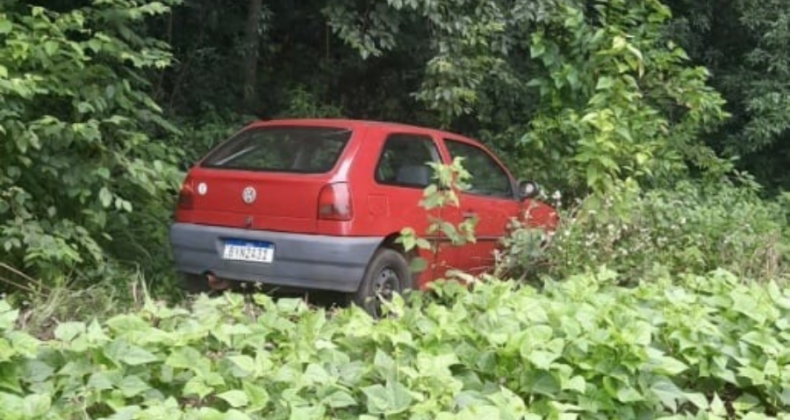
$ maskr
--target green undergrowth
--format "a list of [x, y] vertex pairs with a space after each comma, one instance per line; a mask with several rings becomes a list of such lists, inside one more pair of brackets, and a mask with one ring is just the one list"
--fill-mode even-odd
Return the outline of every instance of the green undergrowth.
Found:
[[761, 198], [755, 186], [726, 183], [711, 185], [689, 182], [677, 182], [672, 189], [641, 190], [624, 186], [602, 197], [592, 196], [570, 207], [560, 207], [561, 222], [550, 243], [541, 242], [541, 233], [520, 226], [504, 239], [504, 251], [500, 254], [499, 276], [532, 279], [546, 277], [559, 279], [603, 265], [617, 271], [624, 285], [647, 282], [667, 276], [707, 273], [720, 268], [728, 270], [744, 280], [790, 282], [790, 194], [769, 200]]
[[790, 418], [790, 292], [772, 283], [746, 283], [727, 272], [643, 283], [633, 288], [618, 287], [615, 273], [604, 269], [556, 283], [549, 282], [540, 290], [513, 282], [481, 281], [468, 290], [452, 282], [440, 284], [431, 295], [416, 294], [405, 303], [398, 298], [392, 306], [393, 316], [376, 322], [356, 307], [331, 313], [310, 309], [299, 299], [272, 300], [269, 296], [228, 294], [218, 298], [199, 297], [188, 309], [147, 302], [141, 310], [103, 320], [60, 323], [51, 339], [39, 341], [17, 327], [17, 312], [0, 300], [0, 418], [8, 420], [47, 419], [428, 419], [531, 419]]

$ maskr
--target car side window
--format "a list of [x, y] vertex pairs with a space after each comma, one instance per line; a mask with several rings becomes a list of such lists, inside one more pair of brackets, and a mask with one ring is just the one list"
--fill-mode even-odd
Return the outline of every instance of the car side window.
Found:
[[486, 152], [480, 148], [463, 142], [445, 139], [445, 142], [452, 158], [460, 157], [464, 158], [462, 164], [467, 171], [471, 174], [470, 187], [467, 192], [471, 194], [507, 198], [514, 198], [511, 181], [508, 175], [496, 161]]
[[433, 171], [428, 162], [440, 162], [440, 156], [434, 141], [428, 136], [409, 134], [392, 134], [385, 141], [375, 172], [376, 181], [383, 184], [421, 188], [428, 186], [432, 179]]

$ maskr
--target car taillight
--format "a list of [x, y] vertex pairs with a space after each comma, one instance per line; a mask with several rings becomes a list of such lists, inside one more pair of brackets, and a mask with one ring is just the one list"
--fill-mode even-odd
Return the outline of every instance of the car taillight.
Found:
[[318, 218], [323, 220], [348, 221], [352, 219], [353, 215], [350, 190], [347, 183], [336, 183], [327, 185], [320, 191], [318, 202]]
[[178, 203], [178, 208], [182, 210], [190, 210], [193, 208], [194, 200], [194, 192], [191, 180], [187, 179], [182, 186], [179, 196]]

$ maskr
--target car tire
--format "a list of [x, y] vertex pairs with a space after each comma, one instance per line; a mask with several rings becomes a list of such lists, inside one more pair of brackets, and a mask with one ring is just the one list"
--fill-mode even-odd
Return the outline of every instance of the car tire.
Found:
[[402, 294], [407, 290], [412, 289], [412, 274], [407, 260], [402, 254], [394, 250], [386, 248], [381, 248], [374, 254], [369, 263], [362, 281], [357, 292], [352, 297], [353, 303], [365, 310], [373, 317], [378, 318], [382, 316], [382, 300], [392, 299], [394, 293]]

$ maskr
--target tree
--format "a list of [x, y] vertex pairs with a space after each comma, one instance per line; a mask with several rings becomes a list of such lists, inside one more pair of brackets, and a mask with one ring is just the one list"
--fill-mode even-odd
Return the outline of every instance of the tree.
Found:
[[144, 34], [144, 18], [168, 13], [166, 3], [140, 0], [110, 0], [84, 6], [72, 6], [58, 12], [16, 1], [6, 2], [0, 20], [0, 166], [0, 243], [4, 261], [48, 280], [110, 268], [104, 264], [115, 259], [108, 251], [112, 232], [126, 232], [133, 209], [162, 207], [162, 197], [178, 178], [170, 163], [177, 158], [177, 153], [152, 140], [151, 134], [174, 129], [161, 117], [159, 108], [147, 93], [149, 86], [144, 77], [146, 71], [163, 68], [170, 63], [167, 45]]
[[688, 49], [692, 58], [697, 62], [708, 67], [713, 74], [712, 83], [727, 99], [727, 109], [733, 116], [728, 123], [708, 138], [708, 143], [726, 156], [740, 157], [739, 166], [756, 174], [759, 180], [769, 186], [790, 188], [790, 177], [786, 169], [790, 166], [790, 48], [790, 3], [782, 0], [744, 0], [724, 2], [710, 1], [670, 0], [668, 3], [677, 15], [671, 26], [671, 35]]
[[[539, 104], [502, 125], [517, 126], [519, 131], [509, 131], [510, 138], [498, 138], [505, 148], [521, 140], [522, 164], [536, 176], [580, 193], [587, 189], [606, 193], [617, 180], [627, 179], [664, 184], [694, 168], [715, 169], [718, 175], [726, 167], [698, 137], [724, 119], [721, 97], [706, 84], [708, 75], [704, 68], [692, 68], [682, 48], [667, 43], [662, 32], [670, 17], [669, 10], [657, 0], [537, 1], [488, 1], [472, 2], [391, 0], [388, 7], [357, 8], [354, 2], [333, 2], [326, 13], [337, 34], [364, 57], [382, 55], [399, 43], [401, 34], [410, 32], [413, 25], [425, 24], [431, 28], [428, 41], [433, 55], [426, 63], [424, 80], [415, 97], [440, 115], [445, 127], [476, 112], [482, 98], [495, 101], [494, 94], [508, 90], [527, 93], [532, 89]], [[478, 118], [491, 120], [495, 116], [476, 114]]]
[[244, 80], [243, 90], [244, 94], [244, 103], [246, 111], [253, 111], [257, 97], [257, 77], [260, 42], [260, 24], [262, 8], [262, 0], [249, 0], [248, 5], [248, 12], [244, 34], [244, 47], [245, 51], [243, 68]]

